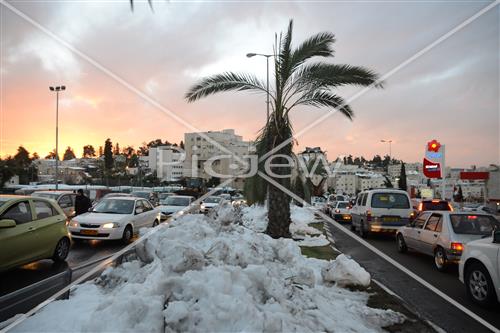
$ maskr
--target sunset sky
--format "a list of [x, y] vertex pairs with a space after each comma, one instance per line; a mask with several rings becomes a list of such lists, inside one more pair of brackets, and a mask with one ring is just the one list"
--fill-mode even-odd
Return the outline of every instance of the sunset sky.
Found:
[[[60, 151], [71, 145], [80, 157], [84, 144], [92, 144], [97, 150], [108, 137], [122, 146], [131, 145], [137, 148], [142, 142], [160, 138], [179, 143], [185, 132], [233, 128], [246, 139], [253, 140], [265, 121], [265, 95], [241, 93], [224, 93], [188, 105], [183, 95], [200, 77], [225, 71], [249, 71], [265, 80], [265, 58], [245, 58], [247, 52], [272, 53], [274, 33], [285, 30], [289, 19], [293, 17], [295, 25], [294, 44], [317, 32], [330, 31], [336, 34], [334, 62], [366, 66], [382, 74], [387, 73], [488, 5], [492, 1], [335, 2], [221, 2], [184, 2], [153, 1], [154, 12], [143, 2], [137, 2], [132, 12], [128, 1], [8, 1], [6, 6], [1, 4], [1, 71], [0, 156], [12, 155], [20, 144], [43, 157], [55, 147], [55, 95], [48, 90], [49, 85], [66, 85], [67, 89], [60, 98]], [[489, 165], [500, 161], [499, 130], [499, 24], [500, 10], [498, 5], [387, 79], [384, 88], [370, 91], [351, 103], [355, 116], [352, 122], [337, 113], [298, 138], [298, 150], [307, 146], [321, 146], [332, 160], [340, 154], [371, 156], [387, 154], [389, 149], [379, 139], [393, 139], [392, 156], [409, 162], [422, 161], [425, 143], [434, 138], [446, 145], [447, 166]], [[303, 108], [295, 110], [292, 116], [294, 130], [298, 131], [325, 113], [324, 109]], [[343, 88], [338, 93], [347, 99], [361, 88]], [[152, 104], [151, 99], [163, 106], [163, 110]], [[176, 119], [164, 111], [176, 114]], [[52, 34], [66, 42], [61, 43]]]

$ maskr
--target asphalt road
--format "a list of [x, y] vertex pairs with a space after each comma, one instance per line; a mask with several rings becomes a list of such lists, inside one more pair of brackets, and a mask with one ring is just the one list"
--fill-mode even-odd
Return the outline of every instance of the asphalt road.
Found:
[[[348, 235], [334, 224], [326, 222], [335, 243], [335, 247], [345, 254], [350, 256], [363, 266], [376, 279], [400, 296], [409, 307], [414, 309], [423, 316], [448, 332], [462, 332], [467, 333], [490, 332], [490, 330], [420, 283]], [[483, 309], [466, 298], [464, 285], [458, 280], [458, 266], [451, 267], [446, 273], [441, 273], [434, 268], [433, 258], [413, 252], [402, 254], [397, 251], [396, 242], [393, 235], [371, 235], [366, 241], [438, 289], [482, 318], [500, 331], [500, 305], [492, 309]]]
[[0, 296], [4, 295], [25, 287], [71, 268], [73, 270], [81, 266], [112, 254], [122, 249], [125, 245], [117, 241], [99, 241], [86, 241], [82, 243], [78, 243], [72, 244], [71, 250], [65, 263], [56, 264], [51, 260], [40, 260], [0, 274]]

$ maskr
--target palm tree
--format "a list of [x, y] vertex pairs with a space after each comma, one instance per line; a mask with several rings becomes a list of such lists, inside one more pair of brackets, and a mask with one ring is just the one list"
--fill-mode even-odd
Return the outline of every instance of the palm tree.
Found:
[[[272, 111], [267, 123], [260, 132], [256, 142], [257, 153], [261, 155], [280, 146], [274, 154], [292, 155], [293, 136], [292, 125], [289, 119], [289, 112], [299, 106], [307, 106], [322, 107], [337, 110], [349, 119], [353, 118], [353, 111], [342, 98], [332, 92], [333, 88], [348, 85], [368, 86], [373, 85], [380, 87], [377, 83], [378, 76], [375, 72], [362, 67], [321, 62], [306, 63], [312, 58], [316, 57], [331, 58], [334, 54], [333, 45], [335, 41], [334, 35], [329, 32], [317, 33], [293, 49], [292, 42], [293, 21], [290, 20], [287, 32], [283, 35], [275, 36], [274, 57], [274, 87], [270, 92]], [[186, 94], [186, 99], [191, 102], [216, 93], [228, 91], [252, 91], [267, 94], [266, 85], [254, 75], [227, 72], [222, 74], [214, 75], [203, 79], [192, 87]], [[290, 211], [290, 198], [282, 191], [274, 186], [268, 186], [268, 225], [266, 233], [275, 238], [282, 237], [289, 237]], [[290, 178], [272, 177], [274, 181], [288, 189], [290, 188]], [[290, 168], [284, 167], [276, 167], [271, 170], [277, 175], [290, 175]], [[273, 164], [287, 164], [286, 157], [273, 158]]]

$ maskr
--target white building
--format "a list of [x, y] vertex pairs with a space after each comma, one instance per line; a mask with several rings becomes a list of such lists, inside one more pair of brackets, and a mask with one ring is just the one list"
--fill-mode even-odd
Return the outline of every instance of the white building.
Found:
[[[201, 133], [197, 132], [193, 133], [185, 133], [184, 141], [186, 157], [184, 163], [183, 175], [186, 177], [200, 177], [208, 180], [214, 175], [206, 172], [211, 170], [222, 176], [231, 176], [244, 173], [245, 167], [237, 158], [242, 159], [254, 151], [252, 143], [247, 141], [243, 141], [242, 137], [235, 134], [234, 129], [225, 129], [221, 131], [210, 131]], [[227, 185], [238, 189], [242, 189], [244, 184], [244, 178], [236, 178]], [[222, 182], [228, 178], [219, 177]], [[222, 150], [220, 146], [224, 147], [226, 151]]]
[[384, 188], [385, 186], [385, 178], [384, 176], [380, 174], [372, 173], [370, 174], [360, 175], [356, 175], [357, 179], [357, 191], [361, 191], [379, 188]]
[[161, 146], [153, 147], [149, 148], [148, 156], [141, 156], [140, 159], [151, 172], [156, 172], [157, 178], [163, 181], [176, 181], [183, 177], [183, 171], [184, 153], [182, 152], [176, 147], [168, 145], [163, 145]]

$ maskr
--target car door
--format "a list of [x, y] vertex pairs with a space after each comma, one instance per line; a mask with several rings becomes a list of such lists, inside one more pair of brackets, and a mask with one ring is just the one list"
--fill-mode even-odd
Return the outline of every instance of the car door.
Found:
[[57, 201], [59, 205], [63, 210], [67, 217], [74, 215], [74, 207], [73, 202], [70, 195], [68, 194], [63, 194], [63, 195], [59, 197], [58, 201]]
[[134, 212], [134, 216], [132, 220], [133, 222], [134, 230], [138, 230], [139, 228], [143, 227], [145, 223], [144, 220], [145, 215], [144, 212], [145, 207], [144, 206], [142, 200], [136, 200], [136, 202]]
[[442, 215], [437, 213], [433, 213], [428, 219], [423, 229], [420, 234], [419, 243], [420, 248], [421, 252], [427, 254], [432, 255], [434, 251], [434, 247], [438, 239], [440, 234], [441, 228], [437, 228], [440, 224], [440, 222], [442, 227]]
[[66, 222], [66, 216], [61, 215], [49, 202], [34, 199], [33, 201], [34, 215], [34, 223], [36, 230], [37, 239], [40, 247], [40, 255], [46, 255], [50, 253], [57, 243], [61, 234], [58, 229]]
[[10, 219], [16, 221], [16, 226], [11, 228], [6, 228], [0, 229], [0, 263], [4, 266], [17, 266], [29, 262], [36, 257], [40, 250], [36, 235], [31, 206], [28, 199], [13, 204], [2, 213], [0, 219]]
[[405, 228], [404, 236], [407, 246], [411, 248], [419, 251], [419, 243], [420, 235], [425, 224], [430, 215], [427, 211], [418, 215], [416, 219]]
[[154, 222], [156, 217], [154, 208], [150, 202], [146, 200], [143, 200], [143, 206], [145, 209], [143, 215], [144, 213], [144, 222], [143, 226], [147, 227], [151, 227], [152, 226]]

